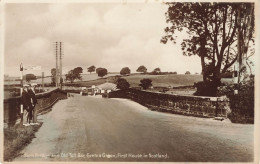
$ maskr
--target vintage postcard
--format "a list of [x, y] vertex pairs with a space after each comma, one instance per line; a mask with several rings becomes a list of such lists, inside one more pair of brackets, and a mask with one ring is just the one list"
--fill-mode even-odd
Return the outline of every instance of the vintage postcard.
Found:
[[0, 0], [1, 56], [1, 120], [1, 148], [0, 155], [2, 163], [31, 162], [179, 162], [212, 162], [259, 163], [259, 58], [259, 1], [130, 1], [42, 1], [28, 1]]

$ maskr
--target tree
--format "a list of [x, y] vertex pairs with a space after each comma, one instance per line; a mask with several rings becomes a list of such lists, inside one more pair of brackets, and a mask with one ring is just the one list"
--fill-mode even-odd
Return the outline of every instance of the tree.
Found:
[[83, 70], [81, 67], [78, 67], [74, 68], [75, 69], [69, 71], [68, 74], [65, 75], [66, 81], [70, 81], [72, 84], [74, 80], [79, 79], [77, 80], [82, 80], [82, 78], [80, 74], [84, 71]]
[[109, 82], [116, 84], [117, 84], [118, 79], [122, 76], [121, 75], [117, 75], [115, 76], [111, 76], [107, 78]]
[[55, 84], [56, 82], [56, 68], [52, 68], [51, 71], [51, 80], [52, 84]]
[[[168, 40], [176, 44], [176, 31], [181, 31], [185, 30], [188, 34], [189, 38], [183, 40], [181, 44], [183, 52], [183, 55], [188, 56], [196, 55], [200, 57], [201, 61], [203, 80], [204, 83], [212, 83], [212, 85], [215, 89], [215, 96], [217, 88], [220, 84], [220, 74], [226, 72], [237, 60], [238, 56], [236, 50], [237, 44], [238, 29], [242, 26], [238, 21], [240, 12], [249, 17], [251, 21], [242, 21], [245, 22], [251, 22], [248, 24], [250, 31], [244, 26], [244, 30], [248, 32], [247, 37], [250, 41], [252, 38], [252, 33], [254, 30], [254, 18], [253, 13], [254, 7], [252, 7], [253, 3], [167, 3], [169, 7], [166, 13], [166, 22], [171, 25], [165, 28], [166, 35], [162, 37], [161, 42], [165, 44]], [[243, 52], [247, 51], [245, 47]]]
[[29, 82], [32, 80], [36, 80], [36, 76], [33, 74], [26, 74], [25, 77], [26, 81]]
[[186, 70], [185, 75], [190, 75], [191, 74], [188, 70], [187, 72]]
[[89, 71], [91, 75], [91, 72], [94, 72], [96, 68], [95, 66], [91, 66], [88, 68], [88, 73]]
[[130, 85], [127, 81], [127, 80], [123, 78], [119, 78], [117, 81], [117, 88], [123, 90], [123, 89], [127, 89], [131, 86]]
[[147, 72], [147, 68], [146, 67], [142, 65], [141, 67], [140, 65], [136, 71], [139, 72], [146, 73]]
[[97, 75], [99, 71], [103, 69], [103, 68], [100, 67], [96, 69], [96, 70]]
[[129, 75], [131, 72], [129, 68], [127, 67], [125, 67], [121, 69], [120, 74], [123, 75]]
[[154, 69], [152, 73], [153, 74], [160, 74], [161, 72], [160, 68], [158, 67]]
[[141, 80], [140, 81], [139, 87], [140, 86], [145, 90], [152, 86], [152, 80], [151, 79], [147, 79], [145, 78]]
[[81, 67], [77, 67], [73, 69], [73, 72], [78, 75], [80, 75], [81, 72], [82, 74], [83, 70]]
[[107, 69], [103, 68], [101, 68], [98, 72], [98, 76], [101, 77], [105, 76], [106, 74], [107, 76], [107, 71], [108, 73]]

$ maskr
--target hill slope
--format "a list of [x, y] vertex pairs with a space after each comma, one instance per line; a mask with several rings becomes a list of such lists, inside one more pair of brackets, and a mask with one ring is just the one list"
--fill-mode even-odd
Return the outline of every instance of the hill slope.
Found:
[[140, 80], [144, 78], [148, 78], [152, 80], [152, 83], [154, 87], [167, 87], [172, 86], [170, 87], [184, 86], [193, 85], [194, 83], [195, 82], [202, 81], [202, 75], [177, 75], [173, 74], [165, 75], [148, 75], [136, 74], [138, 75], [134, 75], [123, 77], [124, 78], [130, 83], [131, 87], [135, 87], [139, 85], [140, 84]]

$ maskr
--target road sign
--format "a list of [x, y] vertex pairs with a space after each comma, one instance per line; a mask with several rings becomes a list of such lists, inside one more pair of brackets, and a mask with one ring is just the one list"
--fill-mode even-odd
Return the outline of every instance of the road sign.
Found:
[[28, 66], [24, 66], [24, 70], [41, 70], [41, 66], [30, 65]]

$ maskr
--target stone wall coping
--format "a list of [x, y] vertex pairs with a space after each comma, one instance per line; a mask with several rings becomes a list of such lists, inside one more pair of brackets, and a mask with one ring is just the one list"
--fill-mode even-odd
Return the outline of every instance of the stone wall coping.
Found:
[[194, 98], [205, 99], [209, 101], [229, 101], [229, 99], [225, 97], [217, 97], [203, 96], [199, 96], [187, 95], [171, 94], [167, 93], [155, 92], [143, 90], [137, 90], [130, 88], [132, 90], [144, 92], [155, 93], [160, 95], [171, 96], [186, 97]]
[[[39, 98], [49, 94], [55, 91], [60, 90], [59, 88], [54, 88], [52, 89], [51, 89], [45, 92], [39, 93], [36, 94], [36, 97]], [[6, 103], [10, 101], [20, 100], [21, 98], [21, 96], [16, 96], [18, 97], [15, 97], [4, 99], [4, 103]]]

